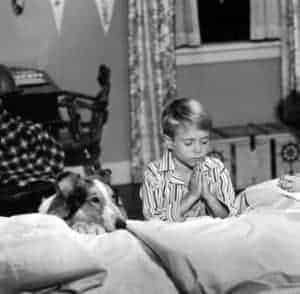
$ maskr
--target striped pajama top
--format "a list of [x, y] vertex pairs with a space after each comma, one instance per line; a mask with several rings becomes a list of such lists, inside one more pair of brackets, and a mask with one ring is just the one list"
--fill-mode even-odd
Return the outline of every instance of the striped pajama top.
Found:
[[[161, 159], [149, 163], [144, 173], [144, 177], [142, 185], [140, 189], [140, 195], [143, 205], [143, 214], [146, 219], [159, 219], [165, 221], [173, 222], [180, 221], [179, 210], [181, 201], [188, 191], [187, 185], [183, 180], [174, 174], [175, 167], [171, 151], [165, 151]], [[208, 186], [210, 187], [210, 191], [214, 191], [213, 195], [228, 208], [230, 214], [234, 214], [234, 206], [233, 206], [235, 195], [229, 172], [224, 165], [219, 159], [211, 157], [206, 157], [201, 170], [204, 180], [208, 181]], [[186, 213], [185, 218], [209, 215], [209, 211], [207, 210], [203, 201], [198, 201], [191, 210]]]

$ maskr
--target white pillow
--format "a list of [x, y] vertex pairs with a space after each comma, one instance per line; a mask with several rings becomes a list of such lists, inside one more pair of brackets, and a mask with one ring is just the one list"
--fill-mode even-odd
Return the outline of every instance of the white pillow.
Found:
[[0, 219], [0, 232], [1, 236], [0, 243], [0, 293], [16, 293], [13, 291], [27, 291], [36, 290], [52, 286], [59, 283], [64, 283], [93, 274], [106, 271], [98, 264], [94, 260], [87, 249], [78, 242], [74, 232], [61, 220], [54, 216], [37, 214], [22, 215], [4, 219]]

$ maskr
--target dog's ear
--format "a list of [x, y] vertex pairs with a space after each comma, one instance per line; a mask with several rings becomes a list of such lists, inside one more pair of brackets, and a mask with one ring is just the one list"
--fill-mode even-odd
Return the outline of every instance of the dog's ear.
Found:
[[66, 200], [69, 196], [74, 190], [76, 186], [77, 182], [80, 177], [80, 175], [69, 171], [65, 171], [61, 173], [60, 173], [57, 178], [57, 186], [59, 194], [61, 194]]
[[61, 172], [57, 175], [56, 180], [59, 181], [62, 179], [71, 175], [74, 174], [73, 172], [69, 171], [63, 171]]
[[88, 193], [87, 188], [87, 182], [80, 174], [72, 172], [66, 171], [61, 174], [58, 178], [59, 179], [57, 183], [58, 191], [58, 198], [64, 199], [65, 203], [69, 210], [69, 217], [71, 217], [83, 204], [86, 201]]
[[110, 169], [101, 169], [97, 174], [97, 178], [101, 181], [108, 185], [110, 185], [111, 181], [111, 177], [112, 173]]
[[66, 199], [62, 198], [63, 197], [56, 196], [51, 203], [47, 211], [47, 214], [51, 214], [55, 215], [64, 220], [67, 221], [69, 220], [71, 213], [71, 211], [69, 206], [67, 203]]

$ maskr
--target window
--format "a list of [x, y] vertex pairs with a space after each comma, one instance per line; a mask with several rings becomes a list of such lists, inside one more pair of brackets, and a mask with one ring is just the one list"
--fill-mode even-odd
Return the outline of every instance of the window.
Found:
[[[190, 64], [199, 63], [222, 62], [238, 60], [249, 60], [263, 58], [272, 58], [280, 56], [280, 48], [279, 33], [280, 29], [279, 22], [279, 6], [277, 0], [196, 0], [198, 5], [197, 24], [199, 27], [201, 46], [190, 46], [187, 44], [177, 48], [177, 64]], [[277, 31], [273, 32], [275, 27], [277, 27]]]
[[201, 38], [203, 43], [209, 43], [220, 42], [245, 41], [250, 39], [250, 5], [249, 0], [198, 0], [198, 9], [199, 23], [201, 30]]

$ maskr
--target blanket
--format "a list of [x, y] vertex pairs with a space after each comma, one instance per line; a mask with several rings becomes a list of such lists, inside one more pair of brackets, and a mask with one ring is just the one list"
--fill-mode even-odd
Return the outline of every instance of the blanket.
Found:
[[[300, 211], [261, 210], [260, 212], [253, 212], [224, 220], [205, 217], [201, 219], [177, 224], [167, 224], [159, 222], [147, 222], [131, 221], [129, 227], [147, 237], [150, 244], [156, 243], [187, 258], [195, 270], [198, 283], [198, 293], [258, 293], [253, 291], [258, 289], [266, 291], [292, 289], [300, 293], [300, 239], [296, 237], [300, 231]], [[149, 257], [142, 248], [140, 241], [129, 233], [118, 231], [95, 239], [90, 245], [90, 249], [95, 257], [104, 264], [108, 272], [107, 279], [99, 293], [182, 293], [163, 267]], [[177, 271], [178, 276], [188, 273]]]
[[[242, 214], [224, 219], [205, 217], [190, 220], [183, 223], [166, 223], [159, 221], [128, 221], [128, 230], [121, 230], [96, 236], [72, 233], [82, 248], [92, 256], [95, 262], [108, 273], [101, 282], [96, 275], [89, 283], [100, 286], [88, 288], [84, 291], [80, 291], [80, 283], [67, 285], [74, 293], [97, 294], [139, 293], [150, 294], [162, 293], [166, 294], [187, 293], [212, 294], [273, 293], [300, 293], [300, 241], [298, 237], [300, 230], [300, 213], [299, 202], [277, 193], [269, 183], [264, 188], [255, 186], [239, 197], [237, 204], [247, 203], [247, 207]], [[63, 287], [61, 291], [58, 289], [52, 293], [63, 293]], [[256, 196], [259, 190], [261, 192], [260, 197]]]
[[[74, 293], [98, 294], [119, 293], [143, 293], [147, 294], [162, 293], [167, 294], [186, 293], [183, 288], [178, 287], [177, 281], [182, 277], [188, 277], [187, 281], [189, 289], [194, 289], [198, 291], [189, 293], [219, 293], [230, 294], [253, 293], [300, 293], [300, 240], [297, 236], [300, 230], [300, 210], [272, 210], [258, 212], [253, 211], [237, 217], [232, 217], [224, 220], [207, 217], [182, 223], [167, 224], [157, 221], [153, 222], [129, 221], [129, 228], [137, 234], [143, 236], [144, 240], [160, 254], [169, 255], [161, 261], [168, 263], [163, 265], [147, 252], [139, 239], [131, 233], [123, 230], [96, 236], [76, 235], [77, 240], [88, 254], [94, 257], [94, 261], [107, 271], [107, 276], [101, 284], [95, 275], [93, 285], [102, 285], [98, 287], [92, 287], [80, 292], [82, 285], [76, 284], [65, 286], [52, 293], [64, 293], [62, 289], [71, 288]], [[187, 259], [193, 269], [189, 267], [181, 266]], [[168, 271], [168, 267], [174, 266], [172, 276]], [[195, 288], [195, 281], [193, 277], [197, 279]]]
[[53, 181], [58, 173], [61, 172], [64, 166], [64, 153], [62, 148], [56, 140], [46, 132], [40, 124], [22, 120], [20, 117], [15, 117], [10, 114], [4, 109], [0, 113], [0, 185], [13, 184], [20, 186], [24, 186], [31, 182], [44, 180], [47, 181]]
[[236, 197], [234, 205], [237, 214], [243, 214], [253, 210], [262, 210], [274, 209], [278, 210], [295, 209], [300, 209], [300, 199], [297, 195], [300, 193], [289, 193], [284, 191], [278, 187], [278, 179], [275, 179], [267, 181], [251, 186], [250, 186], [243, 191]]
[[276, 187], [276, 179], [248, 188], [237, 197], [235, 205], [239, 210], [239, 214], [226, 219], [203, 217], [199, 219], [191, 219], [184, 223], [166, 223], [158, 221], [128, 221], [128, 231], [119, 231], [93, 239], [88, 245], [94, 256], [104, 264], [108, 272], [107, 279], [100, 291], [92, 293], [206, 293], [238, 294], [243, 293], [300, 293], [300, 241], [297, 237], [300, 230], [300, 202], [288, 197], [280, 192]]

